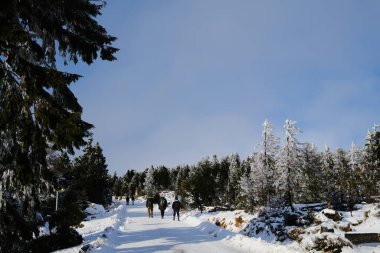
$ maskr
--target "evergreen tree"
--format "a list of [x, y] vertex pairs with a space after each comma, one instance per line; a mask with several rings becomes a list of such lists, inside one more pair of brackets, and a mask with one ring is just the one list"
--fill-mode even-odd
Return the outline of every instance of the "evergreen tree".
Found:
[[[267, 191], [272, 190], [273, 185], [267, 185], [270, 183], [268, 175], [268, 171], [266, 165], [266, 159], [264, 153], [256, 153], [252, 162], [251, 167], [251, 171], [247, 179], [251, 184], [252, 191], [250, 190], [254, 196], [252, 196], [252, 200], [259, 204], [264, 205], [268, 204], [269, 199], [268, 198], [269, 192]], [[273, 191], [272, 193], [269, 195], [273, 195]]]
[[363, 155], [362, 150], [359, 149], [355, 144], [356, 143], [352, 143], [351, 148], [348, 155], [349, 155], [349, 161], [348, 163], [350, 174], [348, 177], [347, 188], [348, 199], [350, 207], [352, 208], [354, 203], [360, 200], [361, 200], [363, 187], [360, 186], [363, 185], [361, 164], [363, 163]]
[[93, 144], [91, 139], [90, 139], [84, 150], [83, 155], [76, 159], [75, 164], [75, 169], [74, 173], [77, 178], [80, 178], [82, 185], [84, 191], [88, 201], [99, 204], [105, 205], [107, 202], [106, 195], [111, 192], [108, 185], [108, 173], [106, 161], [99, 143]]
[[352, 174], [349, 165], [349, 160], [348, 160], [346, 152], [342, 149], [337, 149], [335, 153], [334, 154], [334, 172], [335, 170], [337, 176], [336, 185], [336, 192], [335, 196], [336, 204], [335, 208], [340, 208], [340, 204], [342, 204], [347, 201], [348, 194], [349, 188], [349, 184], [350, 178]]
[[222, 202], [225, 204], [230, 204], [228, 196], [229, 176], [229, 171], [230, 163], [229, 158], [230, 157], [226, 156], [220, 159], [218, 172], [216, 176], [216, 188], [220, 197]]
[[121, 180], [121, 191], [119, 196], [122, 196], [129, 195], [130, 189], [130, 182], [128, 177], [127, 174], [123, 176]]
[[146, 195], [153, 197], [157, 190], [157, 189], [154, 177], [155, 170], [152, 165], [152, 167], [151, 168], [147, 170], [146, 176], [144, 184], [144, 191]]
[[129, 188], [130, 188], [131, 195], [137, 194], [135, 193], [141, 191], [139, 182], [140, 180], [140, 175], [141, 174], [137, 173], [132, 177], [130, 184]]
[[279, 138], [274, 135], [271, 125], [268, 120], [265, 120], [263, 124], [262, 139], [259, 145], [260, 150], [258, 154], [253, 161], [254, 173], [252, 177], [256, 178], [257, 186], [256, 192], [260, 197], [260, 202], [264, 205], [270, 202], [271, 198], [275, 192], [274, 184], [275, 180], [274, 178], [275, 174], [275, 158], [279, 150]]
[[300, 156], [302, 164], [302, 179], [300, 187], [298, 193], [298, 199], [302, 202], [320, 202], [323, 198], [323, 190], [321, 182], [323, 181], [323, 176], [321, 166], [322, 159], [320, 155], [314, 145], [309, 143], [305, 143], [302, 148]]
[[255, 194], [254, 189], [252, 186], [252, 178], [251, 180], [250, 174], [244, 174], [241, 179], [240, 183], [241, 191], [241, 195], [246, 198], [245, 199], [243, 206], [249, 211], [251, 212], [253, 211], [253, 207], [255, 202], [255, 197], [254, 199]]
[[112, 189], [112, 193], [114, 193], [115, 184], [117, 183], [118, 179], [117, 173], [115, 172], [114, 172], [113, 176], [109, 178], [109, 183], [108, 183], [110, 188]]
[[369, 130], [365, 142], [364, 152], [363, 171], [363, 177], [365, 182], [366, 188], [366, 195], [375, 195], [379, 193], [380, 184], [379, 186], [380, 178], [380, 126], [376, 124], [370, 132]]
[[179, 169], [176, 180], [176, 184], [175, 189], [177, 195], [186, 196], [187, 190], [188, 190], [188, 186], [187, 183], [189, 179], [190, 170], [190, 166], [186, 165], [187, 166], [180, 166]]
[[287, 205], [289, 205], [293, 212], [294, 208], [293, 206], [294, 200], [295, 192], [300, 183], [301, 167], [299, 155], [300, 150], [299, 143], [295, 136], [300, 130], [295, 126], [295, 122], [291, 120], [286, 120], [284, 125], [285, 133], [285, 142], [279, 154], [276, 166], [278, 171], [277, 176], [276, 184], [279, 191], [283, 192], [283, 196]]
[[157, 185], [160, 190], [165, 190], [169, 188], [170, 182], [170, 180], [169, 182], [170, 176], [169, 169], [164, 166], [159, 166], [155, 171], [155, 180]]
[[116, 39], [108, 35], [105, 29], [96, 22], [95, 18], [99, 15], [103, 5], [90, 0], [74, 1], [27, 1], [5, 0], [0, 2], [0, 143], [6, 143], [6, 152], [1, 156], [0, 171], [2, 175], [0, 201], [0, 252], [22, 252], [26, 250], [34, 235], [38, 237], [40, 202], [39, 193], [45, 191], [49, 180], [46, 158], [48, 143], [52, 143], [52, 148], [59, 151], [66, 150], [70, 153], [85, 144], [84, 140], [92, 126], [81, 119], [82, 109], [74, 95], [69, 88], [70, 84], [79, 79], [79, 75], [62, 72], [56, 68], [56, 58], [60, 55], [65, 59], [65, 63], [72, 60], [75, 64], [81, 59], [89, 65], [99, 56], [105, 60], [114, 60], [115, 49], [109, 45]]
[[231, 155], [229, 161], [230, 161], [228, 177], [228, 200], [230, 204], [236, 205], [237, 195], [238, 197], [240, 186], [239, 187], [240, 179], [243, 173], [240, 165], [241, 163], [239, 155], [237, 153]]
[[216, 200], [215, 198], [216, 203], [214, 204], [220, 205], [223, 201], [224, 189], [224, 185], [220, 184], [219, 184], [218, 180], [219, 174], [221, 170], [221, 166], [219, 161], [216, 155], [213, 155], [211, 159], [211, 175], [214, 180], [215, 184], [215, 190]]
[[122, 194], [122, 190], [123, 182], [122, 178], [117, 177], [117, 178], [113, 186], [112, 191], [113, 195], [116, 196], [121, 196]]
[[321, 181], [321, 183], [324, 189], [324, 193], [326, 200], [328, 209], [329, 208], [331, 208], [332, 200], [333, 193], [336, 192], [337, 174], [335, 170], [335, 164], [333, 156], [328, 146], [325, 146], [324, 153], [323, 151], [321, 164], [323, 181]]
[[169, 171], [169, 190], [174, 191], [176, 190], [176, 184], [177, 178], [180, 168], [180, 166], [175, 167], [177, 168], [171, 169]]
[[215, 180], [212, 176], [212, 170], [211, 163], [208, 157], [201, 160], [197, 165], [191, 172], [189, 183], [189, 190], [195, 207], [202, 209], [202, 206], [206, 205], [210, 205], [214, 204], [216, 198], [215, 191]]
[[83, 210], [85, 209], [84, 201], [86, 197], [83, 189], [81, 180], [75, 176], [74, 168], [71, 163], [67, 154], [64, 154], [57, 157], [52, 161], [50, 169], [53, 171], [54, 177], [54, 192], [49, 192], [55, 196], [58, 190], [58, 211], [51, 210], [54, 206], [51, 202], [47, 202], [48, 204], [44, 214], [52, 214], [49, 223], [50, 228], [55, 228], [58, 230], [62, 228], [68, 229], [72, 226], [78, 225], [83, 220], [84, 216]]

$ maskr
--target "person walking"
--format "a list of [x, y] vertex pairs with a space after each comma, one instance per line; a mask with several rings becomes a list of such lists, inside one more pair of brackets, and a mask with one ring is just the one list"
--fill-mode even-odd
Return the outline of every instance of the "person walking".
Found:
[[126, 205], [129, 205], [129, 195], [126, 195]]
[[167, 207], [167, 201], [165, 197], [160, 197], [160, 200], [158, 204], [158, 207], [161, 213], [161, 217], [162, 219], [164, 218], [164, 214], [165, 210]]
[[153, 199], [152, 197], [148, 197], [146, 203], [146, 207], [148, 212], [148, 216], [149, 218], [153, 218]]
[[176, 196], [175, 199], [172, 204], [173, 214], [173, 220], [175, 220], [175, 217], [177, 213], [178, 220], [179, 222], [179, 211], [181, 207], [181, 204], [179, 200], [178, 201], [178, 196]]
[[136, 196], [132, 195], [131, 196], [132, 205], [134, 205], [135, 197]]

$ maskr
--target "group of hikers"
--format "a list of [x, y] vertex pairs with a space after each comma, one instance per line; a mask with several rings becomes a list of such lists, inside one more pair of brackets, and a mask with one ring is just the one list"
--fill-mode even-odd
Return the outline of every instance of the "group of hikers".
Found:
[[[158, 195], [157, 194], [154, 198], [152, 197], [148, 197], [146, 202], [146, 206], [148, 211], [148, 216], [149, 218], [153, 218], [153, 204], [158, 204], [158, 207], [161, 213], [161, 217], [163, 220], [164, 216], [164, 213], [168, 205], [167, 201], [165, 197], [161, 197]], [[179, 211], [181, 207], [181, 204], [178, 198], [178, 196], [176, 196], [175, 199], [172, 204], [173, 214], [173, 220], [175, 220], [176, 215], [179, 222]]]
[[133, 205], [134, 205], [135, 197], [136, 196], [132, 195], [130, 196], [132, 197], [126, 196], [126, 204], [129, 205], [129, 202], [131, 198], [132, 204]]
[[[132, 205], [134, 205], [135, 197], [134, 195], [128, 196], [127, 194], [125, 198], [126, 200], [126, 204], [129, 205], [131, 199]], [[116, 200], [117, 200], [121, 201], [123, 197], [124, 196], [116, 196]]]

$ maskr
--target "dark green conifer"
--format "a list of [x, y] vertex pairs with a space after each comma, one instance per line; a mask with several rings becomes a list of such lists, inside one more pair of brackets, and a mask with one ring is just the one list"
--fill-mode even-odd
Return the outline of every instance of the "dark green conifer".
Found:
[[92, 125], [82, 120], [82, 109], [76, 98], [69, 88], [70, 84], [78, 80], [79, 75], [60, 71], [56, 66], [56, 59], [63, 59], [65, 64], [70, 61], [76, 63], [81, 60], [90, 65], [99, 55], [102, 60], [114, 60], [117, 49], [110, 45], [116, 39], [108, 35], [105, 29], [95, 21], [104, 5], [102, 1], [78, 0], [1, 0], [0, 5], [0, 145], [0, 173], [2, 177], [0, 192], [0, 252], [24, 252], [34, 236], [38, 236], [38, 224], [42, 221], [40, 213], [40, 193], [45, 191], [50, 179], [46, 159], [49, 142], [54, 150], [67, 152], [73, 154], [75, 149], [85, 144], [84, 139], [88, 135]]

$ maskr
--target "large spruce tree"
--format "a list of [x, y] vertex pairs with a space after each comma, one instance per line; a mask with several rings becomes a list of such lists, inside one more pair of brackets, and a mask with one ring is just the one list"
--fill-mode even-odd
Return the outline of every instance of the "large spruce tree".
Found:
[[95, 21], [104, 5], [104, 1], [88, 0], [1, 0], [0, 5], [0, 143], [0, 173], [2, 177], [0, 188], [0, 252], [25, 252], [33, 236], [38, 236], [38, 230], [40, 203], [39, 195], [46, 187], [50, 179], [46, 159], [48, 143], [52, 144], [52, 149], [59, 151], [64, 150], [71, 153], [85, 143], [83, 139], [88, 135], [92, 125], [83, 121], [81, 117], [82, 108], [68, 86], [78, 79], [80, 75], [63, 72], [57, 69], [56, 61], [61, 58], [65, 63], [83, 61], [90, 65], [99, 55], [102, 60], [115, 60], [114, 53], [118, 50], [110, 45], [116, 39], [108, 35], [105, 29]]
[[295, 126], [295, 121], [290, 120], [286, 120], [284, 125], [285, 133], [284, 145], [280, 151], [279, 156], [276, 162], [277, 170], [277, 178], [276, 183], [279, 192], [283, 192], [283, 196], [285, 200], [285, 204], [291, 207], [292, 211], [295, 211], [293, 206], [295, 194], [297, 187], [299, 187], [301, 171], [301, 164], [299, 155], [300, 151], [299, 143], [295, 136], [301, 131]]
[[84, 154], [75, 160], [74, 176], [81, 182], [81, 187], [83, 190], [88, 201], [95, 203], [104, 205], [107, 204], [106, 195], [112, 191], [108, 185], [109, 179], [106, 161], [99, 143], [93, 144], [91, 139], [90, 139], [84, 150]]

